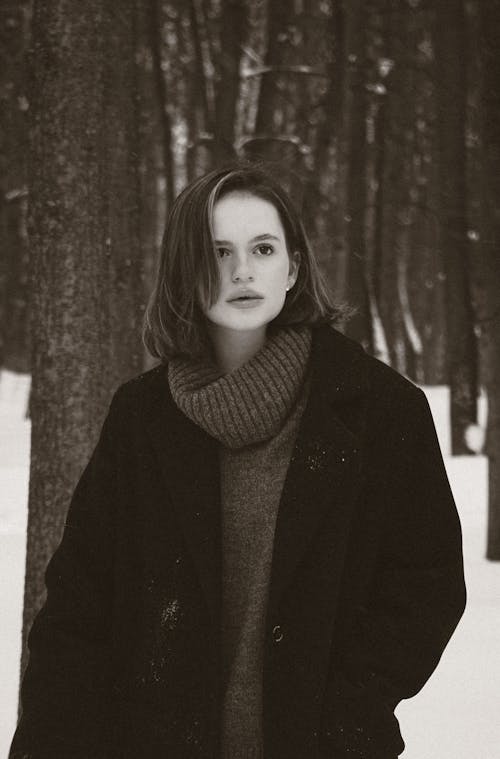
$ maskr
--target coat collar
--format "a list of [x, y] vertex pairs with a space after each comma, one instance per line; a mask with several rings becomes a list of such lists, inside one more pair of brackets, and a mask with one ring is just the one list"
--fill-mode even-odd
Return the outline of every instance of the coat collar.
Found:
[[[311, 355], [311, 387], [308, 402], [302, 417], [279, 505], [275, 536], [270, 589], [270, 610], [278, 603], [308, 545], [325, 509], [331, 509], [337, 528], [334, 532], [340, 561], [352, 503], [349, 491], [357, 479], [359, 442], [356, 429], [348, 426], [342, 419], [341, 409], [364, 394], [368, 385], [362, 347], [329, 326], [314, 328]], [[194, 562], [215, 624], [219, 618], [221, 593], [221, 523], [218, 443], [183, 414], [173, 402], [165, 375], [162, 371], [158, 376], [161, 388], [153, 419], [149, 425], [149, 433], [165, 477], [166, 484]]]
[[327, 326], [314, 331], [312, 351], [312, 381], [308, 404], [303, 414], [283, 489], [277, 519], [271, 575], [269, 610], [271, 619], [282, 595], [290, 581], [327, 508], [334, 523], [331, 534], [335, 536], [335, 545], [331, 545], [332, 555], [340, 565], [346, 543], [345, 538], [353, 503], [352, 490], [359, 480], [359, 435], [357, 426], [345, 424], [343, 410], [366, 393], [367, 379], [363, 358], [365, 354], [360, 345]]

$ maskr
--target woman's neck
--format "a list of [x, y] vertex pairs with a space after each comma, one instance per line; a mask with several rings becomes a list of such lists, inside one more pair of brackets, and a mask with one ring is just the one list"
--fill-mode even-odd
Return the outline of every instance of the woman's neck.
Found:
[[260, 330], [252, 330], [247, 332], [239, 330], [224, 329], [219, 326], [209, 325], [209, 332], [212, 343], [217, 364], [222, 371], [226, 374], [238, 368], [251, 359], [263, 346], [266, 340], [266, 328], [264, 327]]

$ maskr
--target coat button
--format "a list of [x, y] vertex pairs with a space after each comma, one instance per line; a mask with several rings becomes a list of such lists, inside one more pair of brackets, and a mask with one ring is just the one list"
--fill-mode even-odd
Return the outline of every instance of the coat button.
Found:
[[274, 643], [279, 643], [282, 641], [283, 637], [283, 633], [282, 629], [280, 625], [275, 625], [272, 631], [272, 634]]

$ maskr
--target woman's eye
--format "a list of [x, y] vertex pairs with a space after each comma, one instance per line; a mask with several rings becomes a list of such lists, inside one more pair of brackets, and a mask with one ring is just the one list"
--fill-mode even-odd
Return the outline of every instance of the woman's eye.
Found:
[[226, 254], [229, 254], [229, 250], [226, 248], [219, 247], [217, 250], [218, 257], [221, 258], [225, 257]]
[[270, 245], [265, 244], [263, 245], [259, 245], [256, 249], [259, 253], [265, 256], [269, 256], [270, 255], [274, 252], [274, 248]]

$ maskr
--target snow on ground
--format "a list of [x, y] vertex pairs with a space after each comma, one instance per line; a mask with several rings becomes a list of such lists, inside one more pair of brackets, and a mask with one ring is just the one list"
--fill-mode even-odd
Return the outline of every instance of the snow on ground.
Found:
[[[468, 608], [437, 669], [426, 685], [416, 697], [399, 705], [397, 713], [407, 746], [402, 759], [500, 759], [500, 721], [498, 717], [497, 691], [500, 680], [500, 564], [485, 561], [487, 493], [487, 460], [482, 456], [450, 457], [447, 412], [447, 388], [425, 389], [427, 393], [436, 423], [449, 476], [462, 522], [468, 591]], [[0, 378], [0, 604], [2, 623], [0, 630], [0, 759], [6, 759], [16, 720], [18, 691], [27, 509], [29, 450], [29, 424], [24, 418], [29, 379], [3, 372]]]

